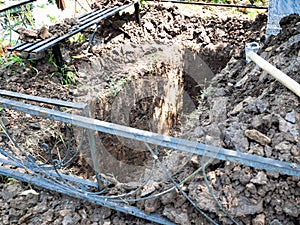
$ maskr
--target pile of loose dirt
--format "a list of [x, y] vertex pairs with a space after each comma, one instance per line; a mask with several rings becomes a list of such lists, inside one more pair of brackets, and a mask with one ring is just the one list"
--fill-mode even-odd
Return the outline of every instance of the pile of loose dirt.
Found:
[[[214, 73], [218, 72], [225, 67], [230, 57], [234, 55], [237, 59], [243, 57], [242, 49], [246, 41], [263, 41], [267, 16], [261, 13], [254, 21], [250, 20], [245, 17], [229, 16], [225, 13], [220, 15], [214, 15], [203, 12], [197, 13], [187, 13], [181, 12], [177, 6], [173, 4], [151, 4], [143, 6], [141, 12], [142, 22], [142, 26], [138, 26], [132, 15], [124, 14], [120, 16], [116, 16], [112, 19], [106, 20], [98, 30], [98, 37], [95, 46], [91, 50], [95, 53], [112, 49], [116, 46], [126, 43], [146, 43], [156, 41], [167, 44], [172, 43], [182, 43], [185, 47], [193, 49], [195, 51], [200, 52], [203, 59], [212, 69]], [[97, 41], [102, 44], [97, 46]]]
[[[219, 143], [219, 146], [283, 161], [299, 164], [300, 160], [300, 112], [299, 108], [300, 100], [297, 96], [253, 63], [245, 64], [244, 60], [237, 61], [233, 58], [228, 64], [212, 81], [213, 91], [207, 99], [206, 106], [211, 109], [206, 114], [202, 114], [200, 118], [201, 127], [196, 129], [201, 130], [200, 140], [207, 143], [212, 142]], [[300, 195], [300, 177], [283, 176], [276, 172], [258, 170], [233, 163], [217, 163], [217, 168], [213, 165], [209, 167], [207, 175], [218, 199], [233, 217], [246, 224], [268, 224], [273, 221], [277, 220], [284, 224], [297, 224], [300, 211], [299, 205]], [[282, 31], [278, 36], [269, 38], [266, 43], [261, 43], [260, 55], [299, 83], [300, 79], [300, 40], [299, 36], [300, 30], [300, 17], [295, 14], [281, 20]], [[213, 201], [205, 183], [201, 180], [195, 180], [188, 185], [189, 193], [197, 202], [200, 208], [216, 213], [220, 211]], [[224, 224], [231, 224], [231, 222], [219, 215], [219, 220]]]

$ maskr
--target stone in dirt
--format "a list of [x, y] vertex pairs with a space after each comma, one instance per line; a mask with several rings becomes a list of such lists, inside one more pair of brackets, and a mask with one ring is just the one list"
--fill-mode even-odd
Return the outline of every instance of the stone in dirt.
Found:
[[262, 185], [267, 184], [268, 180], [267, 176], [264, 172], [260, 171], [255, 177], [250, 180], [251, 182], [255, 184], [259, 184]]
[[249, 138], [261, 144], [261, 145], [265, 145], [270, 144], [272, 140], [264, 134], [258, 131], [259, 130], [252, 129], [250, 130], [245, 130], [245, 135]]

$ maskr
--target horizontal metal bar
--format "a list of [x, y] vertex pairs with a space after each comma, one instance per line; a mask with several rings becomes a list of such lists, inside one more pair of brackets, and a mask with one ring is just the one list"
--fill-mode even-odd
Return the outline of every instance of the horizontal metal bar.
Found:
[[53, 105], [60, 106], [77, 109], [81, 109], [84, 110], [87, 106], [87, 104], [83, 103], [76, 103], [60, 100], [53, 99], [42, 97], [25, 94], [4, 90], [0, 89], [0, 95], [2, 95], [16, 98], [21, 99], [43, 103], [45, 103]]
[[[158, 0], [161, 2], [168, 2], [182, 4], [190, 4], [199, 5], [208, 6], [225, 7], [242, 8], [247, 8], [262, 9], [266, 10], [269, 8], [267, 7], [252, 5], [239, 5], [231, 4], [213, 3], [199, 2], [191, 1], [187, 1], [169, 0]], [[152, 1], [154, 0], [150, 0], [148, 1]]]
[[116, 8], [108, 13], [104, 15], [99, 17], [93, 21], [91, 21], [79, 27], [79, 28], [72, 32], [66, 34], [60, 37], [58, 37], [54, 40], [50, 41], [50, 42], [43, 46], [41, 46], [33, 51], [31, 52], [37, 53], [45, 50], [55, 45], [60, 42], [61, 42], [74, 35], [101, 21], [107, 18], [112, 16], [120, 11], [121, 11], [133, 5], [133, 3], [132, 3]]
[[226, 160], [243, 164], [244, 165], [256, 168], [274, 171], [284, 174], [300, 177], [300, 165], [254, 155], [218, 147], [211, 146], [200, 143], [172, 137], [138, 129], [124, 126], [94, 119], [62, 112], [56, 110], [48, 109], [2, 98], [0, 98], [1, 107], [13, 109], [41, 117], [72, 124], [81, 127], [102, 132], [127, 138], [174, 149], [199, 155], [206, 156], [221, 160]]
[[94, 24], [98, 23], [98, 19], [102, 17], [103, 16], [107, 15], [115, 9], [113, 8], [109, 8], [104, 11], [100, 12], [97, 11], [92, 14], [91, 14], [84, 18], [85, 19], [79, 22], [81, 22], [79, 26], [80, 28], [84, 26], [86, 24], [90, 22], [92, 22]]
[[29, 174], [27, 174], [14, 170], [0, 166], [0, 174], [4, 176], [10, 177], [25, 182], [53, 191], [67, 195], [73, 197], [91, 202], [117, 211], [128, 214], [160, 224], [167, 225], [176, 225], [167, 219], [160, 216], [156, 214], [152, 215], [148, 215], [143, 211], [137, 208], [132, 206], [122, 205], [112, 202], [107, 199], [100, 198], [102, 196], [92, 195], [86, 195], [86, 192], [78, 192], [77, 190], [71, 189], [64, 185], [60, 185], [57, 183], [53, 183], [52, 181], [42, 177], [33, 176]]
[[104, 9], [98, 10], [94, 10], [84, 14], [85, 15], [83, 15], [79, 17], [78, 18], [78, 19], [80, 22], [81, 23], [85, 22], [84, 21], [92, 16], [97, 15], [101, 15], [107, 11], [108, 10], [110, 9], [108, 8], [109, 9], [105, 8]]
[[[98, 11], [98, 9], [93, 9], [85, 13], [78, 16], [78, 19], [79, 21], [83, 18], [94, 12]], [[102, 10], [106, 10], [104, 9], [106, 8], [102, 9]]]
[[119, 7], [100, 9], [102, 10], [94, 10], [81, 16], [79, 16], [79, 21], [82, 23], [78, 26], [80, 27], [72, 32], [71, 32], [59, 37], [53, 36], [47, 39], [34, 42], [21, 43], [15, 46], [8, 48], [8, 51], [14, 51], [34, 53], [38, 53], [42, 51], [46, 50], [54, 46], [72, 36], [105, 19], [112, 16], [117, 13], [131, 6], [135, 3], [137, 2], [137, 0], [133, 2]]
[[38, 48], [38, 47], [43, 46], [56, 39], [57, 37], [55, 36], [53, 36], [46, 39], [42, 40], [35, 41], [37, 42], [32, 42], [32, 45], [31, 46], [27, 48], [23, 48], [22, 51], [29, 52], [31, 52]]
[[35, 1], [37, 0], [27, 0], [23, 1], [17, 2], [14, 4], [9, 5], [5, 5], [1, 7], [0, 8], [0, 13], [16, 7], [30, 3]]
[[14, 46], [8, 48], [7, 50], [10, 51], [20, 51], [20, 52], [29, 47], [35, 44], [36, 43], [29, 42], [25, 42], [27, 43], [20, 43]]

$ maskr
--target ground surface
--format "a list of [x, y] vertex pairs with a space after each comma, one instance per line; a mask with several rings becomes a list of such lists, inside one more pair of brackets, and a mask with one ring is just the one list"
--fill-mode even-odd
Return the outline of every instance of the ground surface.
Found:
[[[258, 15], [255, 20], [249, 20], [239, 14], [231, 15], [225, 13], [214, 15], [214, 11], [207, 9], [184, 8], [166, 4], [154, 4], [143, 7], [141, 13], [143, 27], [137, 26], [132, 15], [125, 15], [105, 21], [99, 28], [93, 44], [89, 52], [84, 51], [88, 43], [66, 43], [63, 53], [69, 64], [69, 75], [76, 74], [76, 78], [68, 80], [76, 85], [62, 85], [61, 78], [47, 52], [34, 62], [25, 61], [2, 69], [0, 77], [0, 88], [13, 91], [51, 98], [81, 102], [89, 102], [92, 116], [98, 119], [124, 124], [122, 118], [114, 116], [114, 111], [123, 112], [121, 107], [126, 108], [126, 98], [119, 99], [128, 81], [161, 79], [166, 74], [168, 80], [176, 80], [169, 85], [178, 85], [178, 92], [188, 94], [190, 101], [176, 99], [183, 104], [172, 111], [162, 102], [151, 96], [137, 102], [130, 111], [128, 125], [142, 129], [153, 130], [149, 121], [157, 113], [152, 109], [163, 108], [171, 111], [164, 120], [168, 133], [184, 138], [201, 142], [298, 164], [300, 163], [300, 119], [299, 98], [252, 63], [245, 64], [244, 46], [246, 42], [258, 41], [262, 46], [258, 54], [300, 83], [300, 54], [299, 36], [300, 32], [300, 16], [294, 16], [282, 22], [283, 32], [277, 37], [265, 41], [264, 34], [266, 22], [266, 14]], [[193, 179], [185, 183], [182, 188], [203, 211], [220, 224], [234, 224], [220, 209], [214, 200], [202, 175], [206, 175], [216, 197], [226, 211], [240, 224], [297, 224], [300, 212], [300, 181], [298, 177], [283, 176], [278, 173], [259, 170], [237, 164], [214, 160], [206, 168], [206, 173], [199, 172]], [[0, 224], [152, 224], [144, 220], [116, 212], [112, 210], [2, 177], [0, 201], [1, 216]], [[62, 124], [40, 119], [10, 110], [2, 109], [1, 114], [4, 124], [13, 138], [25, 149], [39, 159], [44, 159], [46, 155], [41, 146], [49, 145], [55, 156], [62, 156], [66, 129]], [[161, 197], [138, 202], [136, 206], [149, 213], [158, 212], [178, 224], [209, 224], [179, 192], [172, 191]], [[162, 160], [178, 181], [182, 180], [208, 160], [159, 148]], [[114, 136], [98, 134], [107, 150], [117, 159], [134, 166], [146, 165], [151, 157], [145, 150], [135, 152]], [[84, 178], [94, 179], [94, 175], [87, 163], [89, 159], [84, 150], [81, 156], [76, 158], [66, 171]], [[142, 191], [156, 194], [172, 186], [158, 169], [148, 186]], [[123, 192], [125, 188], [112, 181], [111, 194]], [[78, 132], [73, 128], [72, 143], [78, 143]], [[39, 194], [19, 195], [32, 188]], [[179, 65], [173, 55], [179, 55]], [[124, 181], [129, 189], [134, 185]], [[146, 94], [148, 90], [144, 85], [142, 89]], [[138, 192], [135, 197], [139, 197], [144, 192]], [[158, 117], [165, 115], [163, 110]], [[170, 78], [175, 71], [176, 76]]]

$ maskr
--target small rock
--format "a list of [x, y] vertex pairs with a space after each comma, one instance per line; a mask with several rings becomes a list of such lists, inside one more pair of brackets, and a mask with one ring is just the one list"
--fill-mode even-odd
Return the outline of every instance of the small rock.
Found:
[[70, 210], [66, 209], [64, 210], [60, 210], [59, 213], [62, 217], [64, 217], [70, 214], [72, 212]]
[[109, 221], [104, 221], [103, 225], [111, 225], [111, 222]]
[[62, 222], [62, 225], [69, 225], [74, 224], [73, 217], [72, 219], [71, 215], [66, 215], [68, 216], [65, 216]]
[[265, 146], [264, 148], [264, 152], [266, 157], [271, 157], [273, 149], [273, 148], [269, 146]]
[[257, 184], [264, 185], [262, 184], [267, 184], [268, 180], [267, 176], [264, 172], [260, 171], [255, 177], [250, 180], [252, 183]]
[[144, 26], [147, 30], [151, 32], [151, 31], [155, 31], [155, 29], [154, 25], [150, 22], [146, 22], [144, 25]]
[[292, 216], [296, 218], [298, 218], [298, 217], [300, 213], [300, 207], [298, 203], [298, 205], [289, 201], [286, 201], [283, 208], [283, 211], [290, 216]]
[[19, 224], [21, 224], [27, 221], [32, 215], [31, 213], [26, 213], [25, 215], [21, 217], [18, 221]]
[[265, 145], [270, 144], [272, 140], [268, 137], [262, 133], [254, 129], [250, 130], [246, 130], [245, 132], [245, 136], [249, 137], [248, 138], [253, 140], [261, 144], [261, 145]]
[[252, 183], [250, 183], [246, 185], [246, 189], [252, 194], [255, 194], [257, 191], [256, 186]]
[[292, 146], [291, 151], [292, 154], [297, 157], [300, 156], [300, 148], [299, 150], [296, 146]]
[[280, 152], [281, 153], [289, 153], [291, 149], [292, 145], [290, 142], [286, 141], [283, 141], [281, 142], [274, 147], [275, 149], [276, 150]]
[[[279, 130], [284, 133], [290, 133], [293, 137], [295, 141], [299, 141], [299, 134], [298, 125], [287, 121], [281, 117], [279, 117]], [[291, 119], [290, 117], [289, 119]]]
[[269, 103], [267, 102], [265, 102], [261, 100], [257, 100], [255, 103], [257, 108], [258, 109], [260, 113], [264, 113], [267, 109], [269, 105]]
[[286, 114], [285, 119], [286, 120], [289, 122], [294, 123], [296, 122], [296, 113], [294, 110], [292, 111], [291, 112]]
[[242, 184], [246, 185], [245, 184], [249, 183], [249, 181], [250, 181], [252, 177], [252, 173], [250, 169], [248, 168], [250, 167], [246, 167], [240, 171], [239, 176], [239, 180]]
[[226, 97], [215, 97], [217, 98], [213, 98], [211, 105], [212, 105], [210, 112], [209, 119], [210, 117], [210, 121], [217, 122], [222, 122], [226, 120], [227, 118], [227, 110], [226, 104], [227, 106], [228, 98]]
[[267, 171], [267, 175], [270, 177], [276, 178], [277, 179], [279, 177], [279, 173], [275, 171]]
[[227, 128], [225, 132], [225, 138], [224, 140], [227, 145], [237, 150], [242, 152], [246, 152], [247, 151], [249, 147], [249, 143], [247, 139], [243, 134], [243, 132], [239, 126], [240, 125], [234, 124], [233, 125]]
[[168, 218], [173, 221], [177, 224], [181, 224], [190, 225], [191, 223], [188, 215], [187, 212], [183, 212], [183, 211], [179, 209], [177, 210], [173, 208], [165, 208], [163, 212], [163, 216], [164, 215]]
[[235, 115], [239, 113], [241, 110], [242, 112], [243, 106], [243, 102], [241, 102], [235, 106], [233, 110], [228, 113], [231, 115]]
[[247, 76], [249, 75], [245, 75], [244, 77], [235, 84], [235, 87], [242, 87], [247, 81], [249, 77]]
[[249, 199], [245, 197], [239, 197], [238, 199], [238, 203], [237, 207], [233, 208], [232, 207], [232, 212], [236, 217], [248, 215], [253, 215], [257, 213], [259, 213], [263, 211], [263, 201], [256, 202], [252, 202], [251, 199]]
[[257, 129], [257, 128], [261, 127], [263, 123], [262, 119], [260, 115], [256, 115], [258, 116], [254, 116], [251, 123], [252, 126]]
[[252, 225], [265, 225], [265, 218], [266, 218], [265, 214], [260, 214], [256, 216], [252, 221]]
[[156, 182], [152, 182], [154, 183], [151, 183], [145, 186], [144, 187], [141, 192], [141, 197], [147, 196], [148, 195], [152, 193], [156, 190], [157, 183]]
[[151, 198], [153, 199], [147, 199], [145, 202], [145, 212], [148, 214], [155, 212], [160, 206], [160, 203], [159, 199], [155, 198]]
[[4, 126], [8, 126], [10, 122], [9, 121], [6, 117], [3, 117], [1, 118]]
[[203, 127], [198, 126], [198, 127], [195, 128], [194, 133], [197, 138], [200, 138], [204, 136], [205, 135], [205, 131], [204, 131]]

